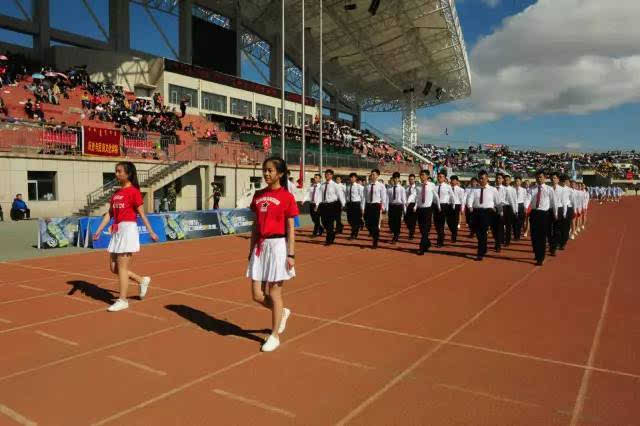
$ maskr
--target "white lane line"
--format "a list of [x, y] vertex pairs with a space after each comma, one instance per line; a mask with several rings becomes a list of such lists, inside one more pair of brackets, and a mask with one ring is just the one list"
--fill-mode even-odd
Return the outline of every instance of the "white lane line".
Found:
[[0, 318], [0, 323], [9, 324], [13, 321], [11, 321], [6, 319]]
[[165, 371], [157, 370], [143, 364], [139, 363], [123, 358], [116, 356], [112, 355], [107, 357], [120, 362], [140, 369], [160, 376], [166, 376], [167, 374]]
[[442, 387], [451, 390], [467, 393], [477, 396], [483, 397], [491, 399], [498, 401], [510, 403], [525, 406], [536, 408], [541, 408], [542, 406], [538, 404], [517, 400], [512, 399], [480, 391], [477, 391], [453, 385], [443, 384], [435, 384], [434, 387]]
[[295, 414], [283, 409], [269, 405], [265, 403], [238, 395], [219, 389], [213, 389], [213, 392], [219, 395], [256, 407], [291, 418], [295, 418], [297, 416]]
[[22, 284], [18, 284], [17, 287], [18, 287], [35, 291], [39, 291], [41, 292], [46, 290], [39, 288], [27, 285]]
[[311, 357], [340, 364], [359, 368], [371, 370], [376, 368], [367, 365], [355, 362], [347, 361], [342, 359], [324, 355], [308, 352], [301, 352], [301, 354]]
[[606, 315], [608, 310], [611, 291], [614, 282], [614, 278], [618, 263], [627, 226], [625, 225], [622, 230], [622, 232], [612, 267], [604, 297], [600, 315], [594, 335], [592, 344], [586, 366], [590, 367], [584, 371], [572, 416], [570, 426], [577, 426], [582, 413], [592, 373], [592, 369], [599, 346]]
[[6, 406], [7, 405], [0, 404], [0, 413], [3, 414], [11, 419], [21, 425], [28, 426], [37, 426], [37, 423], [33, 421], [28, 419], [19, 413]]
[[35, 333], [39, 335], [59, 342], [62, 343], [73, 346], [78, 346], [78, 343], [76, 342], [55, 336], [40, 330], [36, 330]]
[[390, 389], [410, 374], [424, 362], [469, 326], [472, 324], [488, 310], [490, 309], [510, 293], [518, 286], [532, 275], [537, 269], [532, 269], [512, 284], [472, 317], [461, 325], [442, 342], [436, 345], [424, 355], [417, 360], [406, 369], [394, 377], [384, 386], [378, 391], [366, 399], [336, 424], [341, 426], [346, 424], [352, 420], [369, 406], [383, 395]]

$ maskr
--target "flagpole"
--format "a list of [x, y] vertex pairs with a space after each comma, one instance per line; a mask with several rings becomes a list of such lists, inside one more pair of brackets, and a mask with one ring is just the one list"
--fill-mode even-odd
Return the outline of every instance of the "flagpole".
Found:
[[281, 136], [282, 154], [282, 158], [286, 160], [285, 143], [285, 56], [285, 0], [281, 0], [281, 70], [281, 113], [282, 111], [281, 120]]
[[[302, 4], [302, 32], [301, 30], [302, 38], [302, 99], [301, 103], [302, 107], [301, 119], [302, 133], [302, 155], [301, 166], [303, 177], [304, 177], [304, 171], [306, 159], [306, 141], [305, 110], [306, 101], [305, 80], [305, 0], [301, 0]], [[304, 186], [304, 178], [302, 185]]]
[[322, 0], [319, 0], [319, 6], [320, 10], [319, 17], [319, 84], [319, 123], [320, 127], [319, 134], [319, 171], [322, 176], [323, 170], [323, 25], [322, 21], [323, 15], [323, 9]]

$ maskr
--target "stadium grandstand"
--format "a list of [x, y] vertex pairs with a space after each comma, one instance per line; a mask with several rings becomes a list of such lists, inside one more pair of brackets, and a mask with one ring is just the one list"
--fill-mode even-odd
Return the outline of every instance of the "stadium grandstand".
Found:
[[[115, 183], [113, 166], [121, 157], [133, 160], [140, 171], [146, 208], [153, 212], [163, 209], [162, 201], [175, 194], [175, 210], [209, 209], [215, 189], [221, 192], [221, 207], [245, 207], [261, 181], [259, 165], [268, 153], [282, 154], [304, 186], [315, 173], [329, 166], [342, 175], [379, 168], [386, 179], [396, 170], [406, 176], [423, 168], [446, 168], [468, 177], [482, 168], [528, 174], [542, 166], [615, 180], [637, 177], [639, 157], [636, 153], [553, 154], [494, 145], [464, 143], [462, 147], [452, 147], [450, 142], [419, 143], [416, 110], [466, 97], [471, 93], [470, 71], [463, 37], [453, 0], [385, 2], [315, 2], [254, 0], [240, 3], [230, 1], [110, 0], [103, 17], [92, 2], [77, 1], [96, 28], [97, 38], [54, 27], [50, 22], [51, 0], [15, 2], [17, 13], [0, 14], [0, 27], [33, 40], [30, 47], [1, 42], [0, 145], [0, 202], [8, 209], [15, 193], [27, 193], [34, 217], [97, 214], [105, 210]], [[158, 43], [166, 43], [174, 58], [159, 57], [133, 48], [131, 14], [138, 10], [147, 14]], [[402, 111], [402, 136], [390, 135], [361, 120], [362, 111]], [[177, 47], [173, 47], [157, 17], [159, 13], [177, 22]], [[242, 78], [241, 57], [248, 60], [269, 84], [262, 84]], [[216, 54], [208, 53], [215, 42]]]

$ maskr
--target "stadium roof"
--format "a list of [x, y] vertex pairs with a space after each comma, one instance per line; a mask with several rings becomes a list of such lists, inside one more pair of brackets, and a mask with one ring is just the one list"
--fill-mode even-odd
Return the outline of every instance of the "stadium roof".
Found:
[[[376, 14], [372, 16], [368, 9], [376, 1], [364, 0], [323, 0], [323, 77], [326, 87], [337, 89], [346, 100], [359, 104], [364, 111], [392, 111], [404, 109], [407, 104], [407, 91], [413, 88], [417, 109], [468, 97], [471, 93], [470, 70], [463, 37], [453, 0], [380, 0]], [[238, 10], [244, 26], [266, 40], [273, 40], [280, 31], [281, 0], [243, 0]], [[315, 79], [318, 75], [319, 17], [318, 0], [305, 0], [306, 63]], [[285, 0], [286, 26], [285, 37], [287, 54], [296, 64], [301, 64], [301, 0]], [[236, 16], [236, 1], [201, 0], [197, 3], [229, 17]], [[429, 94], [422, 94], [428, 81], [432, 83]], [[356, 4], [355, 10], [345, 10], [346, 4]]]

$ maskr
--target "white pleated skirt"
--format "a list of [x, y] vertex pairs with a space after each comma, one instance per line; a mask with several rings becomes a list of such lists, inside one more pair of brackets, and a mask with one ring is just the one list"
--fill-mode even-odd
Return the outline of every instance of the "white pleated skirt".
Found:
[[251, 255], [247, 269], [246, 276], [252, 280], [257, 281], [275, 282], [288, 280], [295, 277], [295, 269], [287, 270], [287, 246], [285, 238], [276, 238], [274, 239], [266, 239], [262, 242], [262, 246], [259, 255], [256, 256], [257, 248], [254, 249]]
[[137, 223], [135, 222], [119, 222], [117, 232], [112, 233], [110, 242], [108, 248], [108, 253], [134, 253], [140, 251], [139, 235]]

